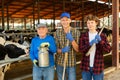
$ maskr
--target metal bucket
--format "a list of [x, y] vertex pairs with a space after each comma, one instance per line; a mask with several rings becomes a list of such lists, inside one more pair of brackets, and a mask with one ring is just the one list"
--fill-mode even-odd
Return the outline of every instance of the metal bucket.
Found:
[[40, 51], [39, 56], [38, 63], [39, 67], [48, 67], [49, 65], [49, 56], [48, 51]]

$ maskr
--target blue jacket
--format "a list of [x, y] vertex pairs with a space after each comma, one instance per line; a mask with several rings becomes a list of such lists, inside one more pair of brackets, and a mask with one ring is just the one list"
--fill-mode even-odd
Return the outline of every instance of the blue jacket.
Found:
[[53, 37], [49, 35], [47, 35], [44, 39], [40, 39], [38, 36], [33, 38], [31, 43], [30, 50], [30, 58], [33, 62], [34, 59], [38, 60], [38, 58], [39, 46], [42, 44], [40, 43], [47, 42], [50, 44], [49, 49], [49, 60], [50, 66], [53, 66], [54, 64], [54, 53], [56, 53], [57, 48], [56, 50], [56, 45], [55, 41]]

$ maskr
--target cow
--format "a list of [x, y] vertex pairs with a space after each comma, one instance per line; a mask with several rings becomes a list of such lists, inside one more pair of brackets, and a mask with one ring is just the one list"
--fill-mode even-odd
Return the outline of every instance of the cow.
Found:
[[[9, 59], [13, 58], [17, 58], [21, 56], [26, 55], [28, 56], [29, 52], [29, 46], [21, 45], [21, 44], [9, 41], [5, 41], [1, 36], [0, 39], [0, 60], [4, 60], [9, 58]], [[10, 63], [4, 63], [6, 64], [1, 64], [0, 67], [0, 80], [4, 80], [4, 76], [5, 72], [9, 69], [10, 65]]]
[[[103, 33], [107, 36], [107, 39], [110, 43], [112, 40], [112, 30], [107, 28], [104, 28], [102, 32]], [[98, 30], [101, 30], [101, 28], [98, 28]]]

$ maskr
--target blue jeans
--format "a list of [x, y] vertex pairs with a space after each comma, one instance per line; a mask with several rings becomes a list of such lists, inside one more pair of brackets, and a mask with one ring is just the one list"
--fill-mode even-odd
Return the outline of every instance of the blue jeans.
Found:
[[[39, 67], [33, 66], [33, 80], [50, 80], [54, 80], [54, 66], [48, 67]], [[43, 78], [44, 79], [42, 79], [42, 78]]]
[[[82, 71], [82, 80], [99, 80], [103, 80], [104, 75], [102, 71], [100, 74], [94, 74], [92, 69], [91, 67], [89, 71]], [[92, 79], [92, 78], [93, 78], [94, 79]]]
[[[65, 73], [66, 71], [65, 76], [64, 80], [76, 80], [76, 67], [66, 67], [66, 70]], [[57, 65], [56, 68], [58, 80], [62, 80], [63, 72], [64, 67]]]

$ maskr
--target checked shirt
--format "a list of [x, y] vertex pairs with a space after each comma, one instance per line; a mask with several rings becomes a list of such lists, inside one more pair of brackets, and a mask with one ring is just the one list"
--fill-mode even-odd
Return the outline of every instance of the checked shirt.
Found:
[[[64, 32], [62, 28], [61, 29], [57, 29], [56, 34], [56, 38], [57, 48], [60, 48], [61, 49], [65, 47], [67, 42], [66, 35]], [[68, 57], [66, 65], [66, 67], [74, 67], [76, 64], [76, 53], [73, 49], [71, 43], [69, 43], [70, 49], [70, 51], [68, 53]], [[65, 54], [63, 53], [59, 54], [58, 52], [56, 55], [56, 64], [62, 66], [64, 66], [64, 60]], [[80, 33], [77, 29], [73, 28], [72, 27], [70, 33], [71, 31], [72, 35], [76, 42], [78, 42], [80, 34]]]
[[[105, 35], [103, 34], [99, 35], [101, 36], [101, 41], [97, 44], [96, 45], [96, 49], [95, 56], [94, 60], [95, 58], [94, 63], [93, 70], [94, 74], [98, 74], [102, 72], [104, 68], [104, 60], [103, 53], [105, 52], [109, 53], [111, 49], [111, 47], [108, 42]], [[90, 60], [89, 62], [90, 58], [89, 60], [90, 57], [85, 55], [87, 53], [91, 46], [89, 44], [89, 36], [87, 31], [86, 33], [82, 33], [79, 40], [79, 49], [82, 54], [82, 59], [81, 64], [80, 68], [81, 66], [81, 70], [85, 71], [89, 71], [89, 64]]]

